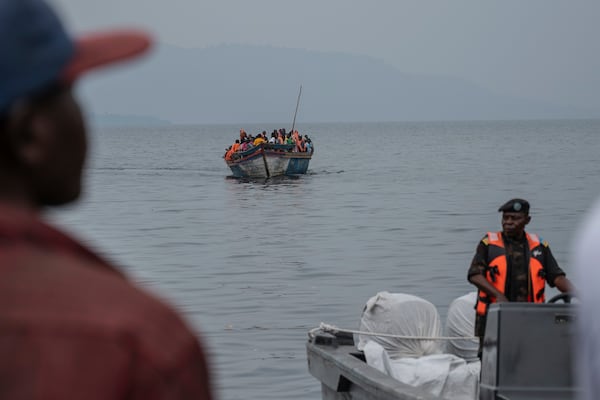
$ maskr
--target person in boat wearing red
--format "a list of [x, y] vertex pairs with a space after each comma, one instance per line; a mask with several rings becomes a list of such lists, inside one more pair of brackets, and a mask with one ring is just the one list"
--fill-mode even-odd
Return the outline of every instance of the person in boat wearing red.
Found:
[[87, 146], [85, 125], [79, 105], [72, 92], [72, 86], [81, 75], [97, 67], [132, 58], [145, 52], [151, 45], [151, 38], [144, 32], [125, 30], [100, 33], [75, 39], [68, 35], [53, 9], [42, 0], [1, 0], [0, 6], [0, 179], [0, 399], [151, 399], [213, 399], [206, 356], [199, 340], [177, 312], [160, 300], [136, 286], [118, 268], [73, 238], [44, 221], [42, 214], [46, 207], [67, 204], [79, 198]]
[[573, 286], [553, 256], [548, 243], [536, 235], [525, 231], [525, 227], [531, 220], [529, 213], [530, 205], [525, 199], [511, 199], [497, 210], [502, 213], [502, 232], [488, 232], [480, 241], [468, 272], [468, 281], [477, 287], [478, 293], [476, 306], [475, 335], [484, 338], [486, 319], [489, 304], [497, 302], [526, 302], [543, 303], [545, 299], [545, 283], [563, 292], [573, 292]]

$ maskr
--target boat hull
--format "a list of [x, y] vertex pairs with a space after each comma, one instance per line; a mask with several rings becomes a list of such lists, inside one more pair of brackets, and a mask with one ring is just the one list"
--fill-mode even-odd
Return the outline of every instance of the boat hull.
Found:
[[275, 146], [265, 147], [261, 145], [243, 153], [237, 154], [234, 159], [225, 161], [232, 171], [234, 177], [241, 178], [267, 178], [279, 176], [306, 174], [313, 153], [306, 153], [286, 151], [287, 147]]
[[442, 400], [438, 397], [435, 397], [424, 391], [401, 382], [368, 365], [364, 360], [364, 355], [356, 349], [351, 337], [345, 338], [321, 332], [306, 344], [309, 373], [321, 381], [322, 400], [345, 400], [349, 399], [364, 400]]

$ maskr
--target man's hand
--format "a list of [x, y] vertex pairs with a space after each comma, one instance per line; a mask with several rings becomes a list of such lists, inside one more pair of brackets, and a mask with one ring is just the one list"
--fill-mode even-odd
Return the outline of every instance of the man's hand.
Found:
[[500, 294], [500, 295], [496, 297], [496, 302], [498, 303], [509, 302], [509, 301], [504, 294]]
[[490, 283], [487, 280], [484, 276], [479, 274], [476, 274], [469, 277], [469, 281], [479, 289], [483, 291], [490, 296], [495, 298], [498, 303], [503, 302], [507, 302], [509, 301], [504, 294], [500, 292]]

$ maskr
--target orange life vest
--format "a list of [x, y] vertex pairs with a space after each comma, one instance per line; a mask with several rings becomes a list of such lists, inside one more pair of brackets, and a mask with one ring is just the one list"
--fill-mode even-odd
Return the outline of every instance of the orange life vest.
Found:
[[[507, 277], [508, 272], [505, 248], [501, 232], [488, 232], [487, 236], [488, 242], [488, 265], [485, 270], [485, 277], [499, 292], [505, 294], [509, 280]], [[542, 243], [537, 235], [526, 233], [529, 250], [529, 278], [530, 282], [528, 302], [541, 303], [545, 301], [544, 291], [545, 287], [545, 273], [542, 261], [543, 260]], [[478, 315], [485, 315], [489, 304], [496, 302], [496, 298], [488, 295], [483, 291], [479, 289], [477, 303], [475, 308]]]

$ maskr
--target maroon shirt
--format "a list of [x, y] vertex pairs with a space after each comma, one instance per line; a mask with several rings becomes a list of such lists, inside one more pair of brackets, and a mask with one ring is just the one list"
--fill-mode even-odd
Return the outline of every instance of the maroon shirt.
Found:
[[213, 399], [205, 356], [198, 340], [177, 314], [165, 304], [135, 286], [113, 267], [76, 241], [46, 224], [33, 214], [0, 205], [0, 399], [145, 399]]

